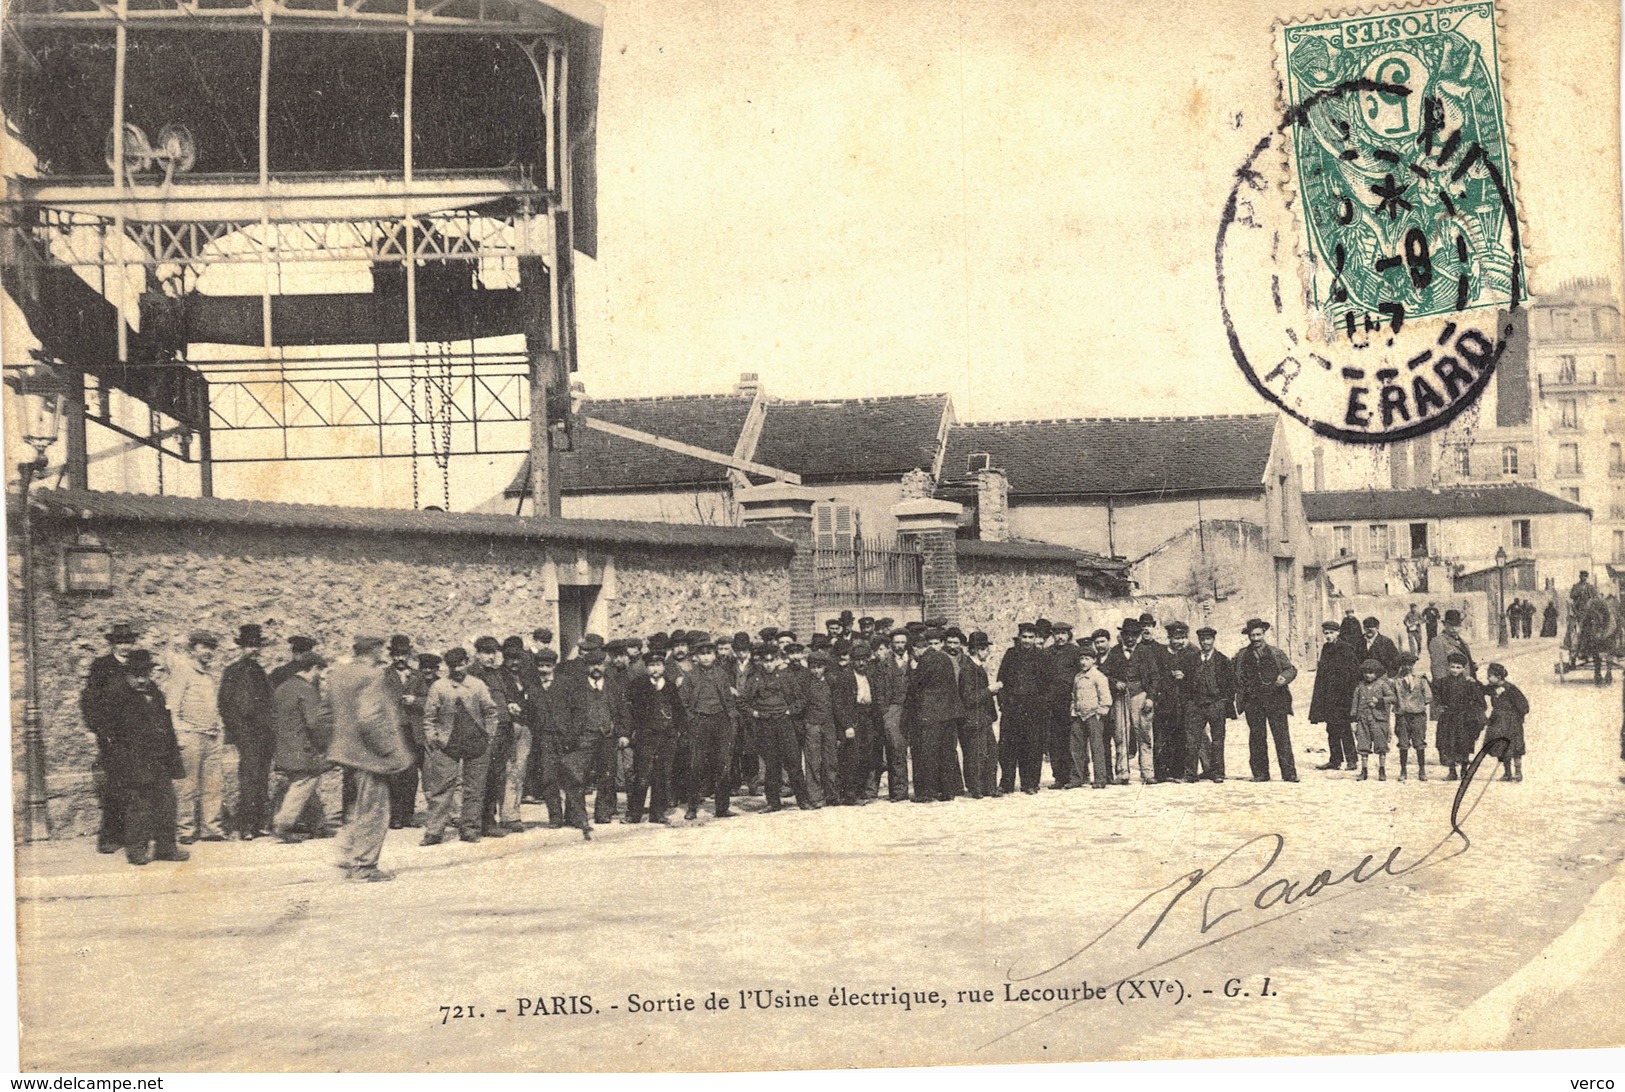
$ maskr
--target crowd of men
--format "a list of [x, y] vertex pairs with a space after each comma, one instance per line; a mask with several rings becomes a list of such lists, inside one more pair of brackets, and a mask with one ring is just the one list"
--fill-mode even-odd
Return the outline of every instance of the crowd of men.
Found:
[[[289, 637], [290, 658], [268, 671], [261, 661], [270, 642], [257, 624], [240, 626], [233, 662], [217, 671], [220, 642], [212, 633], [192, 632], [161, 687], [154, 682], [155, 658], [124, 623], [109, 631], [110, 652], [93, 663], [80, 701], [85, 723], [98, 742], [102, 809], [101, 852], [125, 850], [131, 863], [186, 857], [185, 843], [226, 839], [222, 786], [225, 748], [237, 750], [239, 789], [231, 825], [243, 841], [269, 835], [290, 842], [331, 835], [343, 821], [344, 867], [357, 880], [389, 878], [376, 864], [387, 829], [422, 825], [422, 845], [523, 832], [522, 804], [541, 803], [550, 828], [573, 827], [590, 839], [594, 822], [669, 823], [676, 807], [693, 820], [708, 800], [717, 819], [733, 816], [735, 797], [759, 794], [773, 813], [789, 798], [801, 809], [865, 805], [880, 798], [927, 803], [1038, 792], [1046, 755], [1056, 789], [1142, 784], [1225, 780], [1225, 724], [1238, 716], [1248, 721], [1251, 778], [1269, 781], [1272, 741], [1281, 780], [1297, 781], [1289, 725], [1296, 668], [1257, 618], [1245, 625], [1247, 643], [1232, 657], [1216, 650], [1217, 631], [1172, 621], [1160, 629], [1148, 614], [1077, 640], [1066, 622], [1024, 621], [990, 677], [991, 640], [936, 620], [903, 626], [846, 612], [805, 641], [787, 628], [714, 635], [693, 630], [607, 640], [587, 633], [562, 661], [548, 628], [435, 653], [417, 650], [409, 637], [357, 637], [344, 662], [331, 664], [310, 637]], [[320, 786], [328, 776], [343, 778], [342, 813], [330, 814]]]

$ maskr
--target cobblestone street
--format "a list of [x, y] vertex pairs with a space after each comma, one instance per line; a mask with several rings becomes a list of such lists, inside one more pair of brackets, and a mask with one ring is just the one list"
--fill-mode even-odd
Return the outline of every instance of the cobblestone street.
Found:
[[[1575, 1047], [1625, 1042], [1625, 972], [1618, 957], [1625, 792], [1618, 778], [1619, 690], [1554, 681], [1546, 648], [1506, 660], [1533, 705], [1524, 783], [1501, 783], [1487, 763], [1460, 809], [1465, 840], [1450, 833], [1455, 784], [1396, 780], [1356, 782], [1352, 773], [1319, 774], [1325, 733], [1293, 718], [1302, 784], [1247, 782], [1245, 724], [1231, 723], [1225, 783], [1054, 792], [933, 806], [902, 804], [757, 816], [758, 798], [736, 822], [602, 827], [592, 842], [546, 828], [476, 846], [416, 847], [417, 831], [392, 833], [382, 863], [400, 871], [395, 884], [345, 885], [327, 862], [332, 843], [199, 845], [190, 863], [133, 870], [82, 841], [21, 849], [18, 881], [23, 1065], [53, 1070], [384, 1069], [703, 1069], [1390, 1052], [1487, 1046]], [[1602, 932], [1581, 937], [1597, 964], [1565, 957], [1520, 988], [1519, 971], [1600, 919]], [[695, 1011], [633, 1013], [631, 999], [680, 995]], [[893, 991], [939, 992], [943, 1001], [896, 1005]], [[1196, 868], [1212, 872], [1156, 922]], [[521, 1009], [585, 1009], [590, 1015], [519, 1015]], [[1477, 1013], [1512, 1013], [1504, 1034]], [[843, 990], [881, 1004], [829, 1004]], [[1107, 995], [1069, 1003], [1082, 983]], [[712, 991], [731, 1000], [727, 1011], [706, 1010]]]

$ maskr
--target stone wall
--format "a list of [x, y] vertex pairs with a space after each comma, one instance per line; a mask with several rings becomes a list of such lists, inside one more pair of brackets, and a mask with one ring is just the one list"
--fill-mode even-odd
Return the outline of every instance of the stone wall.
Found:
[[958, 623], [964, 631], [982, 630], [989, 635], [997, 657], [1015, 636], [1017, 623], [1042, 617], [1076, 624], [1079, 604], [1075, 561], [997, 559], [961, 556], [958, 561], [959, 588]]
[[[543, 560], [550, 555], [561, 584], [586, 571], [604, 582], [598, 598], [607, 636], [696, 627], [730, 632], [784, 622], [790, 599], [787, 552], [634, 546], [589, 547], [448, 535], [387, 535], [140, 523], [65, 524], [36, 518], [36, 603], [42, 710], [54, 824], [59, 832], [87, 830], [92, 818], [88, 779], [95, 744], [82, 728], [76, 700], [90, 661], [107, 650], [103, 634], [114, 621], [128, 621], [143, 631], [142, 645], [159, 654], [179, 651], [189, 630], [206, 628], [222, 638], [220, 666], [233, 649], [230, 639], [241, 622], [260, 622], [279, 643], [265, 654], [268, 666], [286, 659], [285, 637], [297, 633], [315, 636], [329, 657], [344, 654], [356, 633], [406, 633], [420, 649], [439, 651], [488, 633], [500, 638], [552, 623]], [[115, 592], [106, 596], [65, 595], [57, 591], [56, 567], [61, 545], [87, 529], [114, 551]], [[12, 560], [12, 648], [22, 649], [20, 541], [9, 543]], [[14, 768], [20, 770], [22, 656], [13, 656]]]

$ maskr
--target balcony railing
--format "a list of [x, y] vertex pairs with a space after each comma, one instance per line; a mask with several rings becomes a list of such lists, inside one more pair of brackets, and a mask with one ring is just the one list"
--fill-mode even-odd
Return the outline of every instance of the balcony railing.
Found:
[[1537, 375], [1538, 386], [1541, 391], [1580, 388], [1609, 387], [1620, 387], [1623, 373], [1619, 371], [1595, 370], [1588, 371], [1579, 370], [1572, 372], [1561, 372], [1551, 375]]

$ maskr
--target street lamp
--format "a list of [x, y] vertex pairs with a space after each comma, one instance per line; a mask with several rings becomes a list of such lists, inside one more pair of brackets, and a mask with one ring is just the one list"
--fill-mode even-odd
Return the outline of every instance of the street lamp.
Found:
[[1508, 644], [1508, 632], [1505, 599], [1505, 576], [1507, 560], [1507, 551], [1502, 545], [1496, 550], [1495, 561], [1498, 577], [1498, 598], [1497, 602], [1499, 622], [1498, 629], [1498, 645], [1505, 648]]
[[60, 429], [65, 390], [59, 379], [47, 365], [35, 365], [10, 377], [16, 435], [35, 451], [34, 459], [19, 463], [22, 529], [24, 622], [25, 697], [24, 716], [25, 806], [22, 818], [22, 837], [25, 842], [33, 841], [36, 821], [47, 837], [51, 835], [46, 780], [45, 752], [41, 718], [37, 661], [33, 545], [30, 502], [31, 483], [44, 472], [48, 464], [46, 451], [56, 442]]

